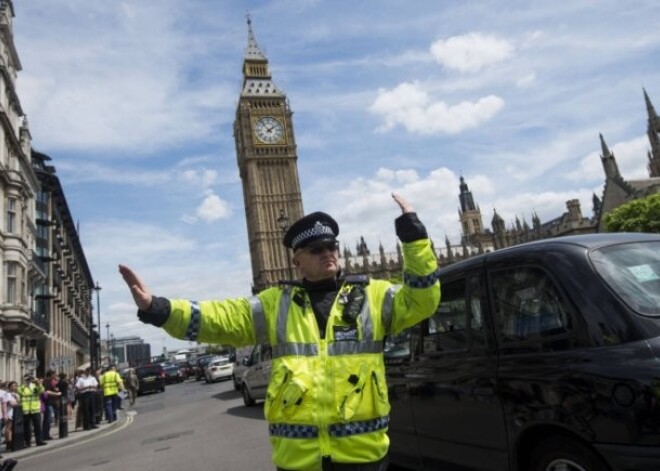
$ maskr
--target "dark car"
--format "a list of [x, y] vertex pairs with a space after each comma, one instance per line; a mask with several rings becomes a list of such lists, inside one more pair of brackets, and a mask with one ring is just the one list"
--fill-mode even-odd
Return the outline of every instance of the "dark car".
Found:
[[209, 354], [207, 355], [202, 355], [198, 357], [195, 361], [194, 365], [194, 375], [196, 380], [198, 381], [205, 378], [205, 369], [211, 359], [217, 355]]
[[162, 365], [165, 381], [166, 384], [171, 384], [183, 382], [185, 378], [181, 368], [179, 365]]
[[165, 374], [161, 365], [154, 364], [152, 365], [144, 365], [136, 367], [135, 369], [138, 379], [139, 384], [138, 395], [141, 395], [147, 392], [158, 392], [156, 391], [164, 392], [166, 383]]
[[596, 234], [543, 240], [481, 255], [441, 269], [442, 297], [439, 309], [431, 318], [386, 340], [385, 353], [391, 409], [389, 427], [392, 464], [408, 468], [432, 470], [529, 471], [651, 471], [660, 469], [660, 235], [643, 234]]

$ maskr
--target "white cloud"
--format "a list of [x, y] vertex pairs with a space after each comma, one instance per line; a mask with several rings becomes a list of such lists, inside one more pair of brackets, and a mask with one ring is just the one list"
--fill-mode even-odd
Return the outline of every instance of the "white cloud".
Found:
[[491, 95], [479, 99], [475, 102], [464, 101], [454, 105], [449, 105], [441, 101], [433, 101], [429, 95], [418, 82], [405, 82], [390, 90], [381, 89], [369, 110], [385, 119], [383, 124], [378, 128], [378, 132], [387, 132], [399, 125], [403, 126], [408, 132], [425, 135], [442, 134], [455, 134], [467, 129], [473, 128], [489, 120], [499, 112], [504, 106], [504, 101], [499, 97]]
[[463, 72], [477, 72], [490, 65], [506, 60], [513, 55], [514, 47], [510, 42], [493, 35], [478, 33], [470, 33], [465, 35], [435, 41], [430, 48], [431, 53], [436, 60], [445, 67]]
[[188, 184], [198, 186], [202, 188], [207, 188], [213, 185], [217, 181], [218, 173], [216, 170], [204, 169], [188, 169], [181, 172], [179, 178], [184, 182]]
[[230, 217], [232, 213], [230, 206], [227, 202], [223, 200], [217, 195], [207, 190], [207, 193], [204, 199], [196, 211], [196, 215], [205, 222], [212, 222]]

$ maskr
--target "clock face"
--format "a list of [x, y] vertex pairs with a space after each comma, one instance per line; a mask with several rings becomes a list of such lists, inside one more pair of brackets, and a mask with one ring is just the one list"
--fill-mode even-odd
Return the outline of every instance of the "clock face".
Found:
[[267, 116], [261, 118], [256, 122], [255, 131], [257, 137], [262, 143], [269, 144], [279, 143], [283, 138], [284, 130], [283, 124], [277, 119], [273, 117]]

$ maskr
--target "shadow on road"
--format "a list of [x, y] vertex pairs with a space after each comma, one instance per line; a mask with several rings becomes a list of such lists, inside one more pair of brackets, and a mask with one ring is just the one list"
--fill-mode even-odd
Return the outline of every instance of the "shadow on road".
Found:
[[239, 391], [229, 390], [228, 391], [224, 391], [213, 395], [211, 397], [221, 400], [229, 400], [239, 398], [241, 397], [241, 393]]
[[226, 412], [231, 415], [238, 417], [252, 419], [261, 420], [265, 420], [263, 410], [263, 404], [258, 404], [252, 407], [238, 406], [232, 408], [228, 408]]

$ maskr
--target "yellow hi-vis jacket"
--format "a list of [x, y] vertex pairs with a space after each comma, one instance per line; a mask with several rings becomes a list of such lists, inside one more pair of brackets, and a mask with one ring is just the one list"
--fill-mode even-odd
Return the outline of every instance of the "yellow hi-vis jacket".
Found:
[[123, 381], [120, 374], [116, 371], [109, 370], [104, 373], [100, 378], [100, 384], [103, 390], [103, 396], [117, 395], [119, 390], [123, 390], [124, 388]]
[[403, 244], [404, 282], [401, 287], [384, 280], [372, 280], [364, 287], [366, 298], [356, 324], [350, 325], [342, 320], [343, 302], [353, 286], [347, 281], [341, 287], [330, 312], [324, 339], [321, 338], [309, 298], [304, 288], [284, 286], [266, 289], [255, 297], [218, 301], [170, 300], [170, 317], [162, 327], [175, 338], [235, 345], [271, 344], [273, 354], [272, 367], [265, 405], [275, 466], [291, 470], [320, 470], [323, 456], [339, 463], [366, 463], [380, 460], [386, 455], [389, 445], [387, 430], [390, 410], [383, 357], [384, 337], [420, 322], [434, 313], [440, 300], [439, 282], [437, 278], [437, 262], [428, 238]]
[[29, 388], [28, 385], [24, 384], [19, 387], [18, 391], [21, 407], [23, 414], [37, 414], [41, 412], [40, 394], [44, 391], [44, 386], [33, 382]]

